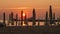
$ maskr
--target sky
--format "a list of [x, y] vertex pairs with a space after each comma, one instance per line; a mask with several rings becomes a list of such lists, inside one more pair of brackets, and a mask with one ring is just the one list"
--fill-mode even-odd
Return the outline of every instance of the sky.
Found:
[[60, 6], [59, 2], [60, 4], [60, 0], [0, 0], [0, 8], [17, 8], [24, 7], [28, 7], [32, 8], [30, 7], [35, 8], [44, 8], [50, 5], [50, 4], [55, 7], [59, 7]]
[[[19, 15], [20, 15], [20, 11], [22, 10], [28, 14], [28, 17], [31, 17], [32, 16], [32, 13], [31, 12], [32, 12], [32, 8], [35, 8], [36, 9], [36, 14], [38, 15], [35, 17], [40, 18], [40, 17], [44, 17], [45, 13], [47, 11], [49, 10], [49, 5], [52, 5], [52, 8], [54, 13], [55, 12], [56, 13], [56, 16], [60, 14], [60, 0], [0, 0], [0, 20], [2, 18], [2, 14], [5, 10], [6, 14], [8, 15], [12, 10], [14, 13], [19, 13]], [[7, 16], [6, 17], [7, 17]], [[19, 17], [20, 17], [20, 16]]]

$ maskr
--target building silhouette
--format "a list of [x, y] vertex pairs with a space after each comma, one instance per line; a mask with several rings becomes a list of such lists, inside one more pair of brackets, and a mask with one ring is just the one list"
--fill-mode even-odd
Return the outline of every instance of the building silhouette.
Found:
[[[32, 13], [32, 17], [31, 17], [27, 19], [27, 15], [26, 12], [24, 17], [23, 13], [23, 9], [21, 12], [21, 16], [20, 14], [21, 18], [22, 19], [19, 18], [18, 20], [18, 14], [16, 14], [16, 18], [14, 18], [13, 13], [12, 11], [9, 15], [9, 19], [8, 24], [11, 23], [13, 26], [14, 24], [14, 20], [16, 22], [16, 26], [18, 21], [19, 21], [20, 25], [23, 25], [23, 21], [27, 26], [28, 24], [28, 22], [32, 22], [33, 26], [37, 24], [35, 23], [38, 22], [38, 23], [38, 27], [40, 24], [39, 23], [41, 22], [45, 22], [45, 25], [54, 24], [56, 23], [54, 22], [60, 22], [60, 18], [59, 17], [56, 21], [55, 17], [55, 13], [52, 12], [52, 6], [50, 4], [49, 9], [49, 14], [47, 10], [46, 12], [45, 19], [44, 20], [42, 19], [36, 19], [36, 15], [35, 8], [33, 8]], [[6, 15], [5, 17], [5, 11], [3, 14], [3, 22], [5, 25], [5, 21], [6, 17], [5, 19]], [[20, 21], [21, 21], [21, 22], [20, 23]]]
[[49, 13], [50, 24], [52, 24], [52, 6], [50, 4]]
[[9, 13], [8, 22], [8, 26], [9, 24], [10, 22], [11, 24], [10, 19], [11, 15]]
[[18, 14], [16, 14], [16, 25], [17, 27], [18, 18]]
[[37, 24], [35, 23], [36, 17], [35, 9], [33, 9], [32, 15], [33, 13], [32, 17], [33, 15], [33, 19], [32, 22], [33, 20], [33, 25]]
[[3, 16], [3, 21], [4, 25], [6, 25], [5, 18], [6, 20], [5, 16], [6, 18], [5, 13], [4, 11]]
[[24, 23], [27, 25], [28, 25], [27, 18], [27, 14], [25, 13], [24, 19]]
[[60, 17], [58, 17], [57, 19], [57, 23], [59, 26], [60, 18]]
[[53, 24], [55, 24], [55, 13], [53, 13]]
[[45, 23], [45, 25], [48, 25], [48, 12], [46, 11]]
[[23, 11], [21, 11], [21, 25], [23, 25]]
[[11, 20], [11, 24], [14, 25], [14, 23], [13, 12], [11, 12], [11, 17], [10, 15]]
[[18, 23], [19, 21], [19, 25], [21, 25], [20, 18], [19, 19]]

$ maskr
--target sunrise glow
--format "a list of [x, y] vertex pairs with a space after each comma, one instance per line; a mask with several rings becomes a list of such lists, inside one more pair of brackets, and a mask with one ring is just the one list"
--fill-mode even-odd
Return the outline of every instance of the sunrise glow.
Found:
[[25, 13], [23, 13], [23, 16], [25, 16]]

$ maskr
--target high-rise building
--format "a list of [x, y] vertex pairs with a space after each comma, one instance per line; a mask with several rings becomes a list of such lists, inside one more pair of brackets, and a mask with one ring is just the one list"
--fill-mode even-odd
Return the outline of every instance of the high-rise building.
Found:
[[46, 11], [45, 23], [45, 25], [48, 25], [48, 12]]
[[37, 24], [35, 23], [36, 17], [35, 10], [34, 8], [32, 13], [33, 15], [33, 25]]
[[50, 24], [52, 24], [52, 6], [50, 4], [49, 12]]
[[21, 25], [23, 25], [23, 11], [21, 11]]
[[53, 22], [55, 25], [55, 13], [53, 13]]
[[3, 22], [5, 25], [5, 11], [3, 14]]
[[11, 22], [13, 26], [14, 24], [13, 12], [11, 12]]
[[27, 14], [25, 13], [24, 19], [24, 23], [27, 25], [28, 25], [27, 20]]
[[17, 27], [18, 16], [18, 14], [16, 14], [16, 25]]
[[10, 23], [10, 13], [9, 15], [9, 19], [8, 23]]

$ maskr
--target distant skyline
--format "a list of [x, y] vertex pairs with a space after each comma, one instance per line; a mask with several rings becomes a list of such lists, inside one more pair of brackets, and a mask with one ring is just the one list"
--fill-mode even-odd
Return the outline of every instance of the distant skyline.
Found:
[[[32, 14], [33, 13], [31, 13], [33, 8], [37, 9], [36, 10], [37, 17], [36, 15], [37, 18], [44, 17], [46, 11], [49, 11], [49, 6], [52, 5], [52, 7], [53, 13], [54, 11], [57, 17], [60, 13], [60, 0], [0, 0], [0, 20], [2, 17], [2, 12], [6, 11], [6, 15], [7, 15], [12, 11], [15, 13], [18, 13], [20, 16], [20, 11], [22, 10], [27, 13], [30, 18]], [[28, 13], [28, 11], [29, 11], [29, 12]], [[6, 16], [6, 17], [7, 17], [8, 16]]]

